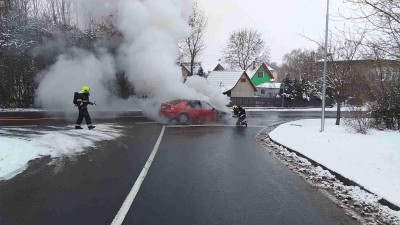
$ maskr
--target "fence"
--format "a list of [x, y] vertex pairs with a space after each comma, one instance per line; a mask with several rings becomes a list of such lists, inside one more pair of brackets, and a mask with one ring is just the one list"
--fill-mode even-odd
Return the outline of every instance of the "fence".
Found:
[[[252, 97], [231, 97], [231, 105], [240, 105], [244, 107], [286, 107], [284, 108], [293, 107], [321, 107], [322, 103], [321, 99], [315, 98], [308, 100], [310, 101], [304, 100], [293, 100], [285, 98], [286, 99], [278, 98], [274, 98]], [[333, 101], [331, 101], [327, 100], [326, 105], [327, 107], [331, 107], [333, 105]]]

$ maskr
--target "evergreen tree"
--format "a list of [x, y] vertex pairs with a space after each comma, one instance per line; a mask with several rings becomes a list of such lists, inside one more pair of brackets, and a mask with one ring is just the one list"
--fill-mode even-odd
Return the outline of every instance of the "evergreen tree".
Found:
[[282, 82], [282, 88], [280, 92], [280, 94], [286, 98], [290, 99], [292, 98], [293, 86], [292, 80], [287, 76]]

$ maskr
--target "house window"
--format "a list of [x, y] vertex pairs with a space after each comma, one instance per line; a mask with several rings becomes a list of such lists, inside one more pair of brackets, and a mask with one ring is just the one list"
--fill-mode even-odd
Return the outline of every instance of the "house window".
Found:
[[258, 78], [263, 78], [264, 76], [264, 72], [263, 71], [259, 71], [258, 74]]
[[261, 94], [265, 94], [266, 89], [265, 91], [265, 89], [261, 89]]
[[246, 78], [241, 78], [241, 82], [246, 82]]

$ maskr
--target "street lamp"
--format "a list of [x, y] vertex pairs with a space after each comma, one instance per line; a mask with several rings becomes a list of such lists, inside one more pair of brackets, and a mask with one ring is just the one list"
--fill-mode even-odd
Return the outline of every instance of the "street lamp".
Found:
[[284, 104], [285, 92], [285, 84], [283, 83], [281, 84], [282, 92], [282, 96], [281, 94], [282, 100], [282, 110], [284, 108]]
[[327, 6], [326, 21], [325, 40], [324, 62], [323, 83], [322, 104], [322, 108], [321, 125], [321, 132], [324, 132], [325, 122], [325, 113], [326, 95], [326, 85], [327, 67], [327, 58], [328, 54], [327, 50], [328, 44], [327, 45], [328, 39], [328, 33], [329, 15], [329, 0], [327, 0]]

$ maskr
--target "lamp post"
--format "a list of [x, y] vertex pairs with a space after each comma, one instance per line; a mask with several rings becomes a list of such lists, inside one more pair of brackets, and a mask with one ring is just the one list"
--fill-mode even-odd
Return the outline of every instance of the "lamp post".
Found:
[[324, 62], [323, 83], [322, 103], [322, 107], [321, 126], [321, 132], [324, 132], [325, 122], [325, 113], [326, 95], [326, 85], [327, 67], [327, 58], [328, 52], [327, 54], [328, 40], [328, 33], [329, 15], [329, 0], [327, 0], [327, 5], [326, 22], [325, 39], [325, 43]]
[[282, 90], [282, 110], [284, 108], [284, 104], [285, 92], [285, 87], [284, 83], [281, 84]]

